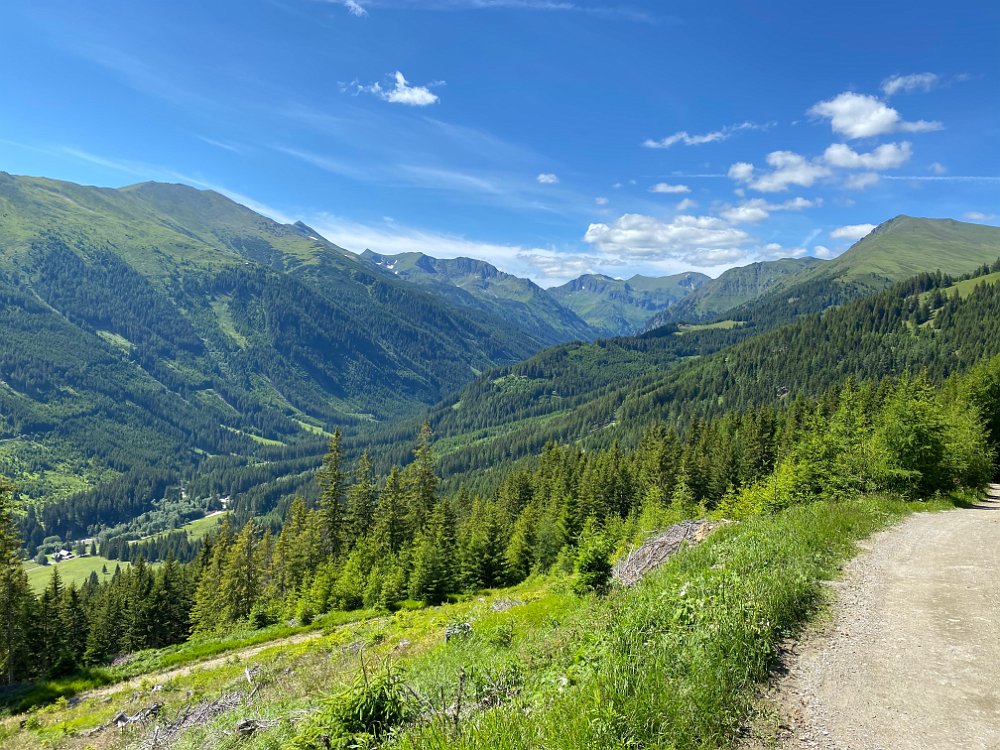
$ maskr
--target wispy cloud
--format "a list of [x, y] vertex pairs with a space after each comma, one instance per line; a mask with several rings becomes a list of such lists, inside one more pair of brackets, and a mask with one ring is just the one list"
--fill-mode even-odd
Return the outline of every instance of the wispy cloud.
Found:
[[328, 2], [342, 6], [352, 15], [359, 17], [367, 17], [369, 14], [366, 8], [361, 3], [356, 0], [325, 0]]
[[738, 132], [748, 130], [765, 130], [771, 127], [774, 123], [758, 124], [747, 121], [741, 123], [725, 126], [717, 130], [699, 134], [692, 134], [687, 131], [680, 131], [661, 139], [646, 139], [641, 146], [651, 149], [667, 149], [677, 144], [688, 146], [701, 145], [728, 140], [733, 135]]
[[885, 96], [890, 97], [898, 93], [910, 93], [916, 91], [929, 91], [940, 83], [940, 76], [934, 73], [923, 73], [891, 76], [884, 80], [881, 87]]
[[660, 194], [685, 194], [690, 192], [690, 188], [686, 185], [680, 184], [672, 184], [664, 182], [660, 182], [650, 187], [649, 192]]
[[201, 135], [195, 135], [196, 138], [208, 144], [220, 149], [239, 154], [244, 153], [244, 149], [230, 142], [212, 138]]
[[539, 184], [546, 185], [551, 185], [558, 184], [560, 181], [557, 175], [552, 173], [542, 173], [537, 175], [536, 180]]
[[348, 12], [357, 17], [364, 17], [369, 15], [370, 10], [381, 8], [429, 11], [494, 10], [504, 9], [543, 12], [571, 12], [601, 17], [616, 18], [634, 22], [651, 23], [666, 19], [652, 15], [645, 11], [625, 4], [597, 3], [577, 0], [573, 1], [565, 0], [324, 0], [331, 3], [345, 7]]
[[[357, 93], [370, 93], [383, 100], [390, 103], [414, 107], [425, 107], [439, 102], [439, 97], [430, 90], [429, 86], [411, 86], [401, 71], [396, 71], [392, 76], [393, 83], [390, 88], [383, 87], [379, 81], [368, 85], [355, 84]], [[443, 80], [430, 85], [438, 86], [444, 85]]]
[[882, 178], [887, 180], [929, 182], [1000, 182], [1000, 175], [883, 175]]
[[863, 224], [843, 226], [830, 232], [830, 238], [837, 239], [856, 241], [866, 236], [876, 228], [876, 225], [870, 224]]

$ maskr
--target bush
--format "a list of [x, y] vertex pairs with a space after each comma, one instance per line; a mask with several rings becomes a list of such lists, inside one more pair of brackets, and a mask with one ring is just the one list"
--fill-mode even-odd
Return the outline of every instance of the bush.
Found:
[[606, 593], [610, 585], [612, 570], [610, 559], [611, 550], [609, 545], [601, 538], [595, 538], [583, 544], [577, 556], [576, 567], [578, 576], [575, 588], [577, 593], [584, 594], [594, 592], [601, 594]]
[[345, 750], [349, 748], [370, 747], [394, 729], [416, 717], [417, 708], [407, 694], [399, 676], [388, 671], [384, 675], [371, 682], [367, 680], [351, 689], [329, 700], [321, 710], [291, 742], [287, 747], [291, 750], [319, 750], [324, 747]]

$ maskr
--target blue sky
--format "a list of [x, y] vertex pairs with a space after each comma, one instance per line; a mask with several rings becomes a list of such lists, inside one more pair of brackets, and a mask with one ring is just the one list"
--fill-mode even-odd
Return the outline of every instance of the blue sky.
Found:
[[282, 221], [303, 220], [348, 250], [423, 251], [439, 257], [476, 256], [548, 286], [590, 271], [622, 277], [696, 270], [712, 274], [750, 261], [807, 254], [832, 258], [877, 223], [901, 213], [996, 223], [1000, 212], [1000, 5], [987, 2], [843, 2], [823, 4], [780, 2], [611, 2], [607, 0], [337, 0], [24, 2], [9, 0], [0, 6], [0, 93], [0, 170], [116, 187], [152, 178], [216, 189]]

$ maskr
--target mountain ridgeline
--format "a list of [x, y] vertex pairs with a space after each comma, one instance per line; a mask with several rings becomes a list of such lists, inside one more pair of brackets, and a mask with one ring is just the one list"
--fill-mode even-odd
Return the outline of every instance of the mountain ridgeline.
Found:
[[[836, 262], [805, 266], [804, 274], [753, 301], [733, 307], [716, 320], [696, 325], [670, 323], [641, 336], [563, 345], [538, 354], [521, 363], [485, 374], [430, 411], [431, 424], [437, 435], [445, 474], [482, 476], [482, 469], [533, 454], [550, 440], [598, 446], [639, 433], [642, 424], [661, 419], [675, 423], [736, 409], [812, 395], [849, 375], [860, 377], [890, 376], [926, 368], [939, 375], [969, 367], [977, 358], [999, 352], [995, 264], [1000, 255], [1000, 229], [952, 222], [899, 217], [862, 240]], [[386, 435], [387, 447], [418, 425], [410, 424]], [[921, 263], [926, 272], [912, 277], [913, 268]], [[980, 280], [956, 281], [963, 273]]]
[[550, 441], [598, 446], [637, 435], [642, 425], [658, 418], [681, 424], [690, 419], [816, 393], [846, 374], [889, 375], [922, 367], [938, 375], [968, 367], [974, 352], [993, 353], [996, 312], [989, 284], [953, 299], [949, 290], [961, 274], [980, 273], [1000, 255], [1000, 230], [957, 222], [896, 217], [835, 261], [781, 260], [734, 269], [713, 280], [696, 273], [618, 280], [591, 274], [549, 291], [474, 259], [441, 260], [421, 253], [353, 255], [304, 224], [279, 224], [211, 191], [151, 182], [114, 190], [0, 173], [0, 473], [12, 476], [28, 509], [21, 526], [30, 547], [50, 536], [72, 541], [119, 528], [140, 535], [135, 518], [195, 513], [192, 502], [228, 496], [240, 518], [267, 517], [276, 527], [293, 494], [314, 495], [313, 476], [333, 429], [342, 429], [346, 456], [370, 446], [378, 470], [407, 460], [412, 437], [429, 417], [444, 480], [489, 481], [490, 471], [534, 454]]
[[711, 281], [708, 277], [699, 273], [691, 272], [661, 278], [636, 275], [627, 280], [614, 279], [600, 274], [588, 274], [549, 290], [553, 297], [575, 312], [603, 335], [608, 336], [630, 335], [648, 326], [657, 314], [670, 309]]
[[[149, 468], [170, 473], [175, 481], [202, 471], [206, 461], [227, 465], [264, 454], [274, 466], [306, 445], [318, 456], [331, 426], [355, 427], [417, 413], [487, 369], [516, 362], [550, 344], [589, 335], [586, 325], [542, 296], [538, 314], [516, 314], [497, 305], [477, 305], [409, 282], [334, 245], [303, 224], [280, 225], [214, 192], [151, 182], [116, 190], [0, 174], [0, 429], [0, 470], [13, 476], [26, 497], [55, 499]], [[551, 314], [549, 329], [540, 323]]]

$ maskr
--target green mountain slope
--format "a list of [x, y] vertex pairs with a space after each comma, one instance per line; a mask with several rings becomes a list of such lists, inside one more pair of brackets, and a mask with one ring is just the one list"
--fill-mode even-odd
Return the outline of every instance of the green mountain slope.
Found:
[[990, 262], [1000, 255], [1000, 231], [995, 227], [945, 219], [916, 218], [900, 215], [880, 225], [846, 252], [829, 263], [822, 271], [845, 281], [870, 278], [896, 280], [910, 277], [918, 272], [940, 270], [951, 275], [969, 273], [985, 262]]
[[[778, 393], [797, 393], [802, 382], [810, 393], [830, 382], [829, 373], [890, 374], [901, 367], [918, 367], [930, 362], [947, 362], [964, 338], [975, 342], [981, 335], [964, 326], [953, 338], [871, 338], [863, 361], [846, 369], [840, 362], [853, 362], [852, 335], [880, 322], [881, 307], [865, 308], [866, 301], [892, 282], [870, 272], [903, 247], [929, 271], [965, 272], [1000, 258], [1000, 229], [971, 227], [976, 242], [937, 244], [940, 234], [908, 231], [907, 226], [926, 227], [925, 223], [905, 223], [888, 234], [893, 241], [882, 246], [878, 234], [855, 247], [836, 275], [823, 273], [831, 264], [823, 263], [807, 276], [727, 313], [740, 323], [732, 327], [662, 327], [641, 338], [619, 338], [590, 344], [566, 345], [542, 352], [520, 364], [486, 373], [431, 412], [447, 470], [463, 472], [535, 452], [548, 440], [596, 440], [627, 415], [630, 425], [639, 417], [662, 415], [677, 417], [776, 398]], [[839, 349], [834, 354], [821, 348], [827, 334], [815, 330], [796, 338], [796, 348], [777, 344], [766, 359], [754, 347], [760, 342], [775, 341], [774, 328], [807, 325], [800, 320], [827, 320], [818, 313], [837, 304], [857, 312], [837, 335]], [[738, 367], [746, 389], [727, 397], [730, 384], [725, 373]], [[710, 370], [703, 362], [732, 362], [729, 371]], [[919, 350], [931, 340], [948, 342], [943, 349]], [[996, 315], [986, 306], [980, 311], [985, 322]], [[910, 330], [901, 323], [894, 332], [901, 334]]]
[[606, 336], [631, 335], [642, 329], [652, 317], [690, 295], [710, 281], [708, 276], [694, 272], [665, 277], [649, 277], [637, 275], [627, 280], [614, 279], [600, 274], [587, 274], [565, 284], [548, 290], [552, 296]]
[[491, 312], [458, 307], [377, 268], [325, 240], [303, 225], [281, 225], [217, 194], [177, 185], [143, 184], [117, 190], [0, 174], [0, 446], [0, 472], [12, 474], [29, 496], [52, 498], [143, 467], [188, 474], [210, 457], [251, 457], [263, 449], [320, 444], [322, 428], [400, 418], [460, 387], [479, 371], [528, 357], [542, 345], [517, 326]]
[[584, 340], [593, 338], [600, 333], [531, 281], [505, 273], [484, 261], [467, 258], [439, 259], [420, 253], [406, 253], [390, 256], [367, 250], [360, 256], [379, 268], [392, 272], [397, 277], [432, 291], [453, 304], [493, 314], [523, 331], [525, 336], [542, 346], [549, 346], [575, 339]]
[[644, 330], [650, 330], [660, 325], [672, 322], [696, 322], [714, 319], [737, 307], [752, 302], [770, 292], [788, 285], [807, 276], [815, 267], [824, 265], [823, 261], [809, 257], [798, 259], [784, 259], [754, 263], [747, 266], [728, 270], [715, 279], [710, 279], [675, 305], [645, 323]]

